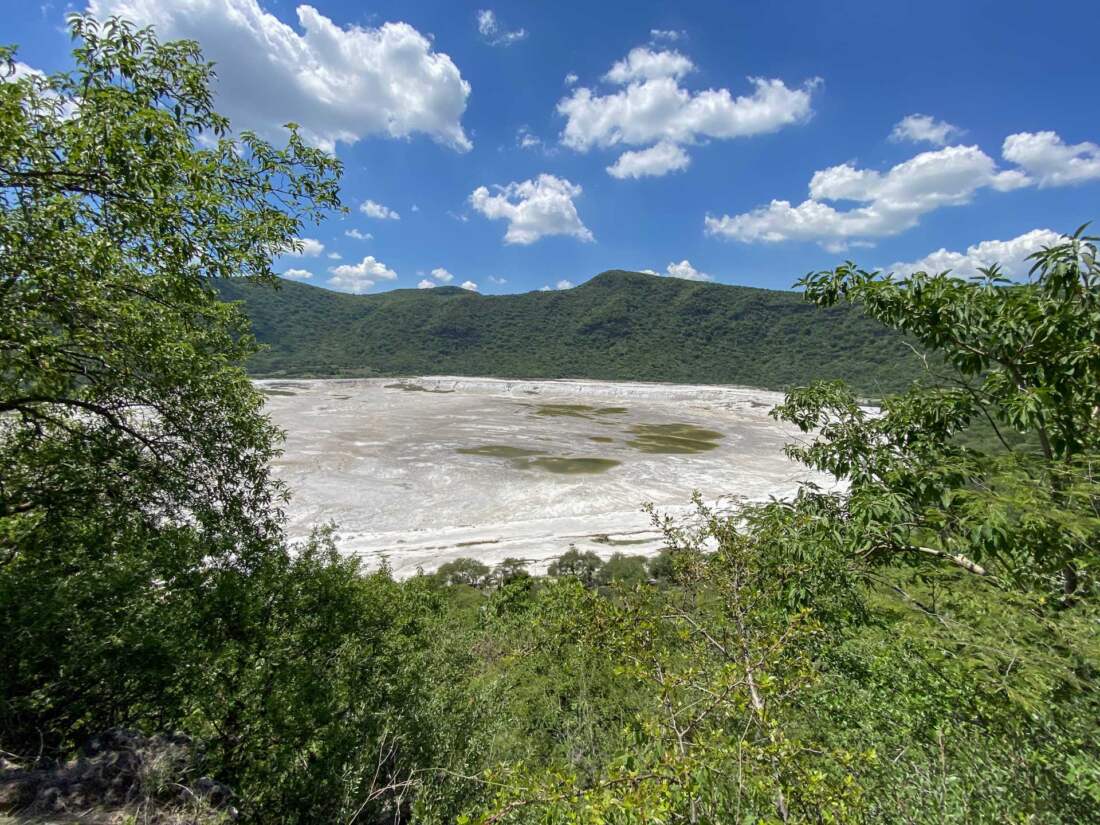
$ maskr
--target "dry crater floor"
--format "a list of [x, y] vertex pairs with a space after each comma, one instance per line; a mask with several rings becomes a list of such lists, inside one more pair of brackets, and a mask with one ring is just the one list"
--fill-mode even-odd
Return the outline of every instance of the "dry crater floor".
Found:
[[740, 499], [757, 500], [792, 495], [802, 479], [829, 483], [784, 457], [783, 445], [804, 436], [767, 415], [782, 395], [748, 388], [570, 380], [528, 381], [449, 377], [394, 379], [260, 381], [272, 419], [287, 432], [285, 450], [275, 469], [293, 493], [288, 510], [290, 536], [303, 539], [314, 526], [335, 522], [339, 550], [360, 556], [369, 570], [385, 558], [396, 576], [404, 577], [466, 555], [491, 565], [507, 557], [525, 559], [536, 573], [571, 546], [607, 557], [614, 552], [651, 555], [662, 547], [662, 537], [641, 508], [646, 501], [675, 518], [691, 518], [691, 494], [697, 489], [707, 503], [725, 507]]

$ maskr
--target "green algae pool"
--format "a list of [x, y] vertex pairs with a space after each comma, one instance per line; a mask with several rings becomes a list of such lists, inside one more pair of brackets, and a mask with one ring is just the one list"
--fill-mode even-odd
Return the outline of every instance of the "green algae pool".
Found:
[[460, 448], [456, 450], [459, 454], [498, 458], [521, 459], [547, 455], [544, 451], [533, 450], [506, 445], [483, 445], [478, 447]]
[[398, 389], [408, 392], [420, 392], [440, 394], [451, 394], [455, 390], [433, 389], [417, 384], [400, 382], [383, 385], [385, 389]]
[[493, 444], [455, 449], [458, 454], [490, 458], [508, 459], [516, 469], [527, 469], [532, 468], [559, 475], [585, 475], [598, 474], [620, 465], [620, 461], [598, 457], [578, 456], [552, 456], [543, 451], [527, 449], [508, 445]]
[[607, 406], [603, 407], [579, 404], [541, 404], [536, 406], [534, 415], [553, 417], [573, 417], [589, 419], [595, 416], [618, 415], [625, 415], [629, 410], [624, 407]]
[[626, 443], [635, 449], [645, 453], [658, 454], [697, 454], [716, 449], [724, 435], [720, 432], [685, 423], [632, 425], [629, 430], [635, 437]]
[[586, 475], [603, 473], [621, 464], [618, 460], [590, 457], [556, 457], [548, 456], [530, 459], [528, 465], [551, 473], [566, 475]]

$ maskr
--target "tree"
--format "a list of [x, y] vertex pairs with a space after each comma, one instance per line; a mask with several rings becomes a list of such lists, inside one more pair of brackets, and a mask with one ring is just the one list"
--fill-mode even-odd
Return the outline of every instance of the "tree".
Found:
[[522, 578], [529, 578], [530, 574], [527, 569], [528, 563], [520, 559], [508, 557], [497, 565], [494, 572], [496, 576], [498, 585], [502, 587]]
[[629, 556], [616, 552], [607, 560], [599, 570], [596, 577], [597, 584], [608, 585], [615, 583], [630, 587], [645, 583], [648, 579], [645, 556]]
[[587, 587], [593, 586], [596, 581], [596, 576], [603, 564], [602, 560], [592, 551], [581, 552], [571, 545], [569, 550], [548, 566], [548, 575], [555, 577], [574, 577]]
[[[812, 445], [788, 448], [790, 456], [851, 483], [843, 500], [852, 554], [881, 560], [902, 552], [947, 559], [973, 573], [1001, 575], [1042, 587], [1053, 576], [1059, 576], [1067, 599], [1091, 579], [1100, 543], [1096, 458], [1100, 451], [1100, 276], [1095, 241], [1081, 228], [1064, 242], [1036, 253], [1027, 283], [1008, 283], [994, 266], [972, 280], [921, 272], [902, 278], [861, 270], [851, 263], [801, 279], [808, 299], [827, 307], [844, 300], [860, 304], [869, 315], [913, 337], [954, 372], [883, 402], [880, 413], [864, 408], [843, 384], [818, 384], [790, 393], [774, 415], [820, 435]], [[998, 440], [996, 449], [976, 449], [959, 438], [978, 423], [990, 428]]]
[[488, 566], [474, 559], [466, 557], [461, 557], [440, 565], [435, 574], [435, 578], [442, 583], [452, 585], [465, 585], [473, 587], [480, 587], [488, 582], [491, 570]]
[[667, 548], [663, 548], [657, 555], [650, 558], [647, 563], [647, 571], [649, 578], [661, 583], [667, 583], [675, 580], [675, 566], [670, 552]]
[[193, 42], [160, 43], [149, 29], [73, 16], [74, 70], [49, 76], [13, 74], [15, 50], [0, 50], [7, 71], [0, 86], [0, 459], [0, 622], [9, 629], [0, 645], [0, 728], [7, 743], [64, 746], [96, 727], [130, 723], [146, 715], [176, 720], [189, 710], [185, 688], [203, 645], [228, 644], [234, 629], [216, 621], [198, 628], [185, 617], [226, 582], [282, 558], [282, 487], [271, 478], [267, 461], [278, 452], [279, 434], [262, 413], [263, 402], [239, 366], [256, 349], [240, 310], [217, 299], [213, 283], [227, 277], [272, 282], [271, 259], [296, 247], [302, 225], [337, 207], [338, 161], [304, 143], [292, 124], [281, 150], [249, 132], [235, 137], [212, 107], [211, 69]]

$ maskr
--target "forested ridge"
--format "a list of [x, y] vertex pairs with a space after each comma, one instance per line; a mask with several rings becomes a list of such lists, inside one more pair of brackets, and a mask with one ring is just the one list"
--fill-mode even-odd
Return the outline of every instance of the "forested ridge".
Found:
[[[0, 56], [0, 339], [0, 814], [86, 822], [421, 823], [588, 825], [651, 823], [1084, 823], [1100, 811], [1100, 622], [1096, 577], [1100, 524], [1100, 265], [1087, 226], [1034, 255], [1030, 278], [1010, 283], [993, 267], [974, 280], [923, 271], [901, 279], [848, 264], [802, 277], [800, 299], [854, 328], [874, 321], [932, 356], [934, 380], [897, 387], [871, 412], [844, 380], [808, 381], [791, 387], [772, 415], [805, 433], [789, 457], [845, 482], [828, 490], [806, 485], [792, 499], [745, 505], [732, 515], [699, 508], [693, 527], [653, 512], [667, 546], [654, 560], [567, 552], [540, 578], [513, 558], [492, 569], [468, 558], [402, 581], [339, 556], [328, 524], [297, 544], [284, 533], [286, 490], [269, 470], [281, 442], [244, 367], [259, 349], [239, 305], [223, 301], [227, 282], [247, 279], [249, 295], [330, 297], [290, 284], [275, 294], [272, 260], [296, 247], [305, 227], [340, 209], [340, 161], [304, 142], [292, 125], [283, 147], [231, 128], [213, 109], [210, 68], [193, 42], [160, 43], [153, 31], [73, 15], [73, 71], [16, 76], [12, 48]], [[757, 298], [745, 293], [617, 274], [537, 302], [554, 307], [612, 287], [624, 302], [632, 289]], [[445, 292], [415, 298], [464, 312], [500, 300]]]
[[244, 301], [244, 309], [264, 350], [251, 358], [247, 367], [257, 375], [296, 377], [444, 374], [517, 378], [568, 378], [740, 384], [781, 390], [817, 379], [844, 379], [871, 396], [902, 389], [920, 374], [921, 361], [902, 336], [867, 317], [855, 307], [817, 308], [795, 293], [697, 282], [616, 270], [600, 274], [569, 290], [486, 296], [451, 286], [356, 296], [281, 279], [277, 289], [229, 280], [218, 287], [224, 298]]

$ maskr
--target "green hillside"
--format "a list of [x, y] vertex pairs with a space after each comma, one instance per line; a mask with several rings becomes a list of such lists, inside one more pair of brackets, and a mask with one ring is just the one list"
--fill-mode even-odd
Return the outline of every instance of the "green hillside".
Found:
[[525, 378], [583, 377], [601, 379], [740, 384], [780, 389], [822, 378], [843, 378], [868, 395], [900, 388], [919, 374], [919, 362], [901, 337], [851, 307], [822, 309], [807, 303], [796, 293], [679, 280], [626, 271], [608, 271], [571, 290], [490, 296], [451, 287], [356, 296], [283, 280], [277, 289], [241, 281], [226, 282], [220, 287], [227, 300], [243, 300], [258, 339], [270, 348], [250, 361], [250, 369], [257, 375], [297, 377], [439, 374]]

